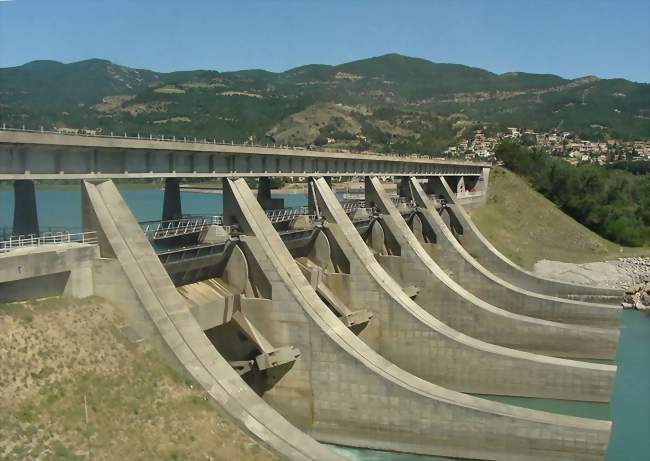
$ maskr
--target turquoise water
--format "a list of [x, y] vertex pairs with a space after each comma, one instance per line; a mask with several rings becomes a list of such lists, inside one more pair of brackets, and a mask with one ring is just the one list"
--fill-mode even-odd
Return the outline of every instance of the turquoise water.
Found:
[[[611, 405], [605, 404], [493, 396], [483, 397], [507, 403], [542, 410], [578, 416], [613, 420], [613, 429], [606, 461], [650, 461], [650, 316], [636, 311], [624, 311], [617, 360], [619, 368]], [[40, 190], [36, 191], [39, 220], [42, 228], [61, 227], [72, 230], [81, 226], [80, 203], [80, 192], [72, 190]], [[146, 189], [142, 190], [124, 190], [123, 195], [139, 221], [160, 219], [163, 194], [161, 190]], [[222, 213], [222, 196], [217, 194], [182, 193], [183, 212], [190, 214], [217, 215]], [[335, 447], [352, 460], [363, 461], [433, 461], [445, 458], [406, 455], [377, 451]], [[13, 191], [0, 189], [0, 228], [11, 227], [13, 212]], [[306, 197], [302, 195], [277, 195], [284, 198], [286, 206], [301, 206], [306, 204]]]
[[[36, 194], [39, 224], [43, 232], [51, 228], [65, 228], [69, 230], [79, 230], [81, 226], [81, 198], [80, 191], [72, 190], [51, 190], [37, 189]], [[146, 189], [130, 190], [126, 189], [121, 192], [138, 221], [161, 220], [162, 210], [163, 191], [158, 189]], [[221, 194], [210, 194], [190, 193], [182, 192], [182, 208], [184, 214], [221, 215], [223, 211]], [[0, 190], [0, 228], [11, 228], [13, 219], [13, 190]], [[307, 199], [305, 195], [297, 194], [289, 195], [273, 195], [285, 199], [285, 206], [290, 207], [307, 205]]]

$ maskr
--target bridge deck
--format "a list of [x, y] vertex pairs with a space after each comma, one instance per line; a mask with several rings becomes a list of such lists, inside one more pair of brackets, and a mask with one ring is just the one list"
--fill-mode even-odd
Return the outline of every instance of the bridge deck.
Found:
[[222, 144], [214, 140], [201, 140], [71, 135], [48, 132], [0, 129], [0, 180], [33, 179], [151, 178], [156, 177], [247, 177], [282, 176], [287, 177], [380, 175], [393, 176], [480, 176], [484, 168], [489, 168], [489, 164], [446, 160], [420, 155], [403, 156], [310, 150], [299, 148]]

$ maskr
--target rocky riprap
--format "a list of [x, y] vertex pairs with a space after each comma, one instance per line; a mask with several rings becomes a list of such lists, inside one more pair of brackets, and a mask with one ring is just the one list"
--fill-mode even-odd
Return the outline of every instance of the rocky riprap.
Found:
[[644, 283], [650, 283], [650, 257], [629, 257], [625, 258], [619, 258], [616, 262], [618, 270], [629, 277], [629, 285], [623, 287], [626, 288], [631, 288]]
[[623, 307], [640, 310], [650, 311], [650, 283], [643, 283], [626, 289], [623, 302]]

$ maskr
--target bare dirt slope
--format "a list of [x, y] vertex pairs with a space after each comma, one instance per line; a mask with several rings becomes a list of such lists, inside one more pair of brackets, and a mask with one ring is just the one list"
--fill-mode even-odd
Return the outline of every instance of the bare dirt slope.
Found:
[[[266, 460], [275, 458], [208, 402], [206, 395], [165, 363], [163, 358], [144, 343], [135, 345], [126, 340], [117, 327], [122, 324], [120, 311], [98, 297], [82, 301], [53, 298], [29, 303], [0, 305], [0, 448], [0, 459], [7, 460], [147, 460]], [[88, 426], [85, 417], [84, 396], [87, 404]]]

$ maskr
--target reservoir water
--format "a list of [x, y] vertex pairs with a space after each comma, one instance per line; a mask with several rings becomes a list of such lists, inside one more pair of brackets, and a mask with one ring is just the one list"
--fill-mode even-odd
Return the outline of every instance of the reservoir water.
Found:
[[[625, 311], [621, 325], [621, 335], [617, 359], [618, 371], [611, 405], [604, 404], [490, 396], [483, 397], [507, 403], [541, 410], [593, 418], [613, 420], [613, 428], [606, 461], [650, 461], [650, 316], [636, 311]], [[39, 221], [42, 230], [65, 228], [72, 231], [79, 231], [81, 226], [81, 200], [79, 189], [37, 189], [37, 201]], [[123, 189], [122, 193], [138, 221], [160, 220], [163, 192], [157, 189]], [[183, 212], [188, 214], [217, 215], [222, 213], [221, 194], [182, 193]], [[431, 461], [443, 458], [399, 454], [339, 447], [333, 448], [353, 460], [362, 461]], [[13, 190], [0, 190], [0, 228], [11, 228], [13, 213]], [[307, 203], [306, 195], [276, 195], [285, 198], [285, 206], [301, 206]]]

